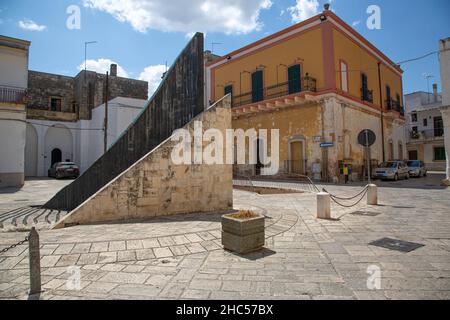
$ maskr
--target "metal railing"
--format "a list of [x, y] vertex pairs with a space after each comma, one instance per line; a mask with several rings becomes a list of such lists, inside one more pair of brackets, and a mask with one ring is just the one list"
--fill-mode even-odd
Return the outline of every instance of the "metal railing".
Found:
[[395, 100], [391, 98], [392, 99], [389, 99], [385, 100], [385, 104], [386, 110], [392, 110], [398, 112], [403, 116], [404, 116], [404, 108], [398, 100]]
[[444, 133], [444, 129], [442, 128], [437, 128], [433, 129], [429, 129], [417, 131], [411, 130], [409, 133], [411, 140], [430, 140], [439, 139], [443, 138]]
[[361, 99], [362, 101], [366, 101], [372, 103], [373, 103], [373, 90], [369, 90], [367, 89], [361, 88]]
[[14, 87], [6, 86], [0, 86], [0, 102], [6, 103], [10, 103], [25, 104], [26, 102], [26, 98], [27, 90], [23, 88]]
[[293, 94], [297, 93], [310, 91], [311, 92], [316, 92], [317, 88], [317, 82], [315, 78], [309, 76], [305, 76], [300, 79], [300, 81], [290, 81], [262, 88], [253, 93], [253, 91], [241, 94], [233, 97], [232, 102], [233, 107], [236, 107], [257, 102], [265, 100], [272, 99]]

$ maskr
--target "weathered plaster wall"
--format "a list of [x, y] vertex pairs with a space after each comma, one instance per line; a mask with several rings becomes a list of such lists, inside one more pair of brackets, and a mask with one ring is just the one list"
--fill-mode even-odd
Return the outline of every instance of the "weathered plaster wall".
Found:
[[[323, 176], [327, 171], [329, 180], [338, 176], [338, 162], [344, 160], [353, 165], [353, 171], [357, 176], [361, 177], [363, 167], [365, 163], [365, 154], [363, 149], [358, 143], [357, 138], [359, 133], [365, 129], [370, 129], [375, 132], [377, 139], [376, 143], [371, 149], [371, 159], [375, 159], [379, 162], [383, 162], [382, 151], [380, 114], [374, 111], [369, 107], [359, 104], [355, 104], [351, 99], [341, 100], [334, 94], [330, 94], [313, 102], [302, 105], [288, 107], [277, 111], [261, 112], [246, 116], [234, 117], [233, 122], [233, 128], [247, 130], [251, 128], [260, 129], [280, 129], [280, 171], [288, 171], [289, 149], [290, 142], [294, 140], [302, 140], [305, 148], [306, 174], [311, 176], [313, 163], [320, 163]], [[407, 156], [403, 121], [395, 116], [384, 119], [386, 155], [388, 151], [388, 141], [392, 141], [394, 148], [394, 158], [398, 158], [403, 152], [403, 157]], [[252, 166], [236, 166], [237, 173], [251, 173]], [[330, 148], [320, 148], [320, 142], [333, 142], [334, 146]], [[271, 155], [269, 140], [269, 156]]]
[[[232, 165], [222, 164], [176, 165], [172, 162], [171, 155], [173, 148], [179, 142], [173, 141], [169, 138], [112, 181], [77, 208], [55, 227], [62, 227], [74, 224], [82, 224], [109, 221], [141, 219], [157, 216], [181, 213], [206, 212], [229, 210], [232, 206]], [[183, 127], [190, 131], [193, 137], [194, 121], [201, 121], [203, 125], [203, 132], [211, 128], [220, 130], [224, 138], [226, 129], [231, 128], [231, 119], [230, 98], [224, 98]], [[210, 143], [203, 143], [204, 147]]]

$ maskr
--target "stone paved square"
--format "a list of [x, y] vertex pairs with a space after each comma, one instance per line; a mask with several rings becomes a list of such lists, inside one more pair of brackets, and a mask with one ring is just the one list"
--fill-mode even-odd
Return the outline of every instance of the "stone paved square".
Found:
[[[283, 299], [287, 300], [362, 299], [450, 299], [450, 218], [448, 214], [450, 206], [449, 190], [438, 187], [439, 176], [431, 175], [420, 180], [393, 182], [376, 182], [379, 186], [379, 206], [369, 206], [363, 201], [355, 208], [344, 208], [332, 203], [332, 220], [320, 220], [315, 217], [315, 194], [307, 192], [299, 194], [261, 195], [234, 189], [234, 207], [265, 211], [269, 218], [266, 227], [266, 244], [263, 250], [245, 255], [239, 255], [223, 250], [220, 241], [220, 214], [209, 216], [207, 225], [201, 215], [180, 215], [169, 220], [159, 219], [142, 222], [78, 226], [54, 230], [40, 230], [41, 246], [41, 264], [44, 292], [41, 299]], [[21, 299], [25, 297], [29, 279], [27, 245], [0, 256], [0, 298]], [[425, 245], [409, 252], [400, 252], [370, 245], [374, 241], [383, 238], [391, 238]], [[81, 268], [81, 290], [69, 290], [66, 284], [70, 276], [67, 268], [73, 266]], [[354, 184], [345, 186], [326, 185], [327, 190], [345, 197], [357, 193], [363, 186]], [[11, 232], [0, 232], [0, 247], [5, 247], [20, 240], [25, 233]], [[369, 277], [379, 275], [380, 288], [368, 287]], [[8, 195], [0, 194], [0, 211], [2, 200]], [[377, 214], [352, 214], [356, 211]], [[436, 187], [424, 189], [424, 184]]]

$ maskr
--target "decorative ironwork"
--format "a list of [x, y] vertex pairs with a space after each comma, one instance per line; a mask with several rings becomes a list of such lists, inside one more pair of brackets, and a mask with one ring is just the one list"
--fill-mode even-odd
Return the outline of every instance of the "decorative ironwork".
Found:
[[[292, 94], [297, 93], [310, 91], [311, 92], [316, 92], [317, 88], [316, 87], [317, 82], [315, 78], [309, 76], [301, 77], [300, 83], [301, 82], [300, 88], [294, 93], [292, 89], [293, 85], [292, 81], [285, 82], [278, 84], [262, 88], [262, 92], [263, 100], [273, 99]], [[236, 107], [244, 105], [253, 103], [259, 101], [253, 101], [253, 97], [252, 92], [247, 92], [242, 94], [234, 96], [232, 99], [232, 103], [233, 107]]]

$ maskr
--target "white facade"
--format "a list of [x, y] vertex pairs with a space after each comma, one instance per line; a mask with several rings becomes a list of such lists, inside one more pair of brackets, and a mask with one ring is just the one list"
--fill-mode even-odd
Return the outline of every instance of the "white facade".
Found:
[[407, 139], [408, 160], [422, 160], [425, 164], [428, 170], [444, 171], [445, 167], [445, 161], [441, 157], [444, 146], [444, 140], [442, 122], [442, 116], [440, 110], [442, 103], [442, 96], [437, 91], [437, 87], [434, 86], [434, 93], [418, 92], [405, 95], [406, 126], [405, 127]]
[[[28, 119], [27, 128], [27, 145], [25, 153], [26, 157], [25, 164], [25, 171], [27, 176], [47, 176], [48, 170], [53, 162], [58, 161], [73, 161], [79, 166], [81, 173], [85, 171], [103, 154], [104, 148], [104, 120], [105, 104], [93, 109], [92, 116], [92, 120], [83, 120], [75, 122], [49, 121]], [[146, 104], [146, 100], [117, 97], [108, 103], [108, 148], [114, 143], [140, 113]]]
[[441, 109], [444, 125], [445, 146], [446, 150], [446, 172], [447, 184], [450, 184], [450, 38], [440, 40], [439, 47], [439, 55], [441, 76], [442, 90], [442, 103], [443, 107]]
[[28, 62], [30, 42], [18, 39], [0, 36], [0, 187], [19, 187], [23, 185], [24, 181], [24, 157], [26, 133], [26, 115], [24, 97], [28, 82]]

